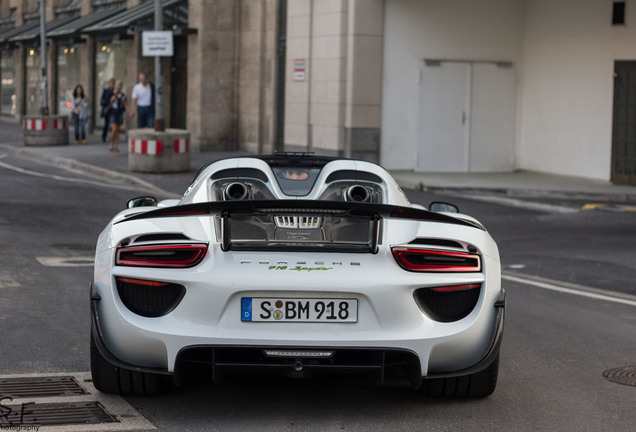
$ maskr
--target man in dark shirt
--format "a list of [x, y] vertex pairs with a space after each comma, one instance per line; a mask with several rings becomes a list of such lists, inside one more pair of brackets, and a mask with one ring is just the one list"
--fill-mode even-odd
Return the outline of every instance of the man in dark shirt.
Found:
[[104, 87], [101, 97], [100, 104], [102, 108], [101, 115], [104, 119], [104, 125], [102, 133], [102, 140], [105, 144], [109, 129], [109, 124], [110, 116], [106, 109], [110, 104], [110, 100], [114, 90], [115, 82], [115, 78], [110, 78], [108, 87]]

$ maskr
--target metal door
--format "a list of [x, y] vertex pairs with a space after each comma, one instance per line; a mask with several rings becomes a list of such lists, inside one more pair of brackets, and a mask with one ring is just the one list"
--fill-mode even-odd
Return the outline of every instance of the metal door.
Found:
[[612, 158], [611, 181], [618, 184], [636, 184], [636, 61], [615, 61], [614, 88], [613, 121], [612, 146]]
[[440, 172], [499, 172], [512, 171], [514, 167], [515, 108], [515, 92], [516, 82], [511, 63], [501, 62], [427, 61], [422, 62], [420, 72], [418, 148], [417, 171]]
[[440, 172], [464, 172], [469, 170], [469, 126], [470, 94], [470, 63], [452, 63], [432, 62], [426, 61], [420, 71], [421, 75], [419, 120], [417, 171]]

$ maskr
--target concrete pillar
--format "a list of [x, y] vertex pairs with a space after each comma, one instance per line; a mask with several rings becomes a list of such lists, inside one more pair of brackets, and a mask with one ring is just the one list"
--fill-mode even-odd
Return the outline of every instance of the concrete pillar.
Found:
[[238, 64], [241, 60], [240, 46], [237, 36], [241, 1], [231, 1], [199, 0], [189, 2], [189, 27], [197, 29], [197, 34], [190, 36], [188, 43], [188, 79], [187, 128], [191, 135], [193, 144], [203, 150], [214, 150], [219, 151], [238, 150], [238, 125], [237, 109], [240, 97], [238, 85]]

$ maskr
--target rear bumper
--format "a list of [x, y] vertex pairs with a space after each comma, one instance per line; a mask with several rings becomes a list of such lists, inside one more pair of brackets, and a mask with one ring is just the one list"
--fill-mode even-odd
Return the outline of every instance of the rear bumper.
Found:
[[[97, 306], [101, 298], [98, 294], [91, 294], [91, 332], [97, 348], [103, 357], [114, 366], [122, 369], [139, 372], [170, 375], [178, 374], [185, 363], [192, 361], [211, 365], [215, 377], [226, 371], [245, 369], [259, 369], [287, 373], [298, 378], [314, 372], [367, 372], [373, 375], [376, 385], [383, 385], [387, 371], [392, 368], [402, 368], [406, 373], [411, 386], [415, 388], [420, 387], [422, 379], [444, 378], [470, 375], [486, 369], [497, 357], [502, 343], [505, 311], [505, 294], [503, 290], [501, 297], [495, 304], [496, 320], [490, 345], [484, 357], [471, 367], [453, 371], [429, 373], [423, 377], [420, 359], [416, 353], [407, 349], [384, 348], [359, 346], [354, 347], [332, 346], [281, 346], [193, 345], [185, 347], [178, 352], [173, 373], [166, 368], [137, 366], [122, 360], [109, 350], [105, 342]], [[324, 359], [317, 359], [300, 355], [280, 358], [265, 355], [264, 350], [273, 348], [277, 350], [320, 351], [333, 351], [334, 355]]]

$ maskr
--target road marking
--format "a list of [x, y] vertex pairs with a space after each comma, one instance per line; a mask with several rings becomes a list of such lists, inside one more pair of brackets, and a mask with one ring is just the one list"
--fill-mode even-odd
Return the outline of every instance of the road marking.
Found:
[[[593, 288], [581, 286], [576, 286], [579, 288], [572, 288], [564, 286], [565, 284], [557, 281], [550, 281], [545, 279], [539, 280], [532, 279], [527, 276], [523, 275], [502, 274], [502, 279], [523, 284], [537, 287], [553, 291], [602, 300], [605, 301], [623, 304], [636, 307], [636, 299], [628, 295], [622, 296], [617, 293], [614, 295], [603, 294]], [[571, 284], [567, 284], [574, 287], [575, 285]]]
[[129, 190], [136, 190], [136, 188], [132, 186], [112, 184], [102, 181], [98, 181], [83, 179], [72, 178], [49, 174], [42, 173], [21, 168], [2, 162], [0, 162], [0, 166], [13, 171], [23, 174], [44, 178], [48, 178], [56, 180], [82, 184], [86, 184], [109, 188]]
[[19, 286], [21, 285], [11, 278], [10, 277], [0, 276], [0, 289], [7, 288], [16, 288], [21, 287]]
[[584, 205], [581, 209], [582, 211], [600, 210], [618, 212], [636, 212], [636, 206], [632, 205], [611, 204], [603, 203], [589, 203]]
[[85, 256], [83, 257], [36, 257], [36, 260], [41, 264], [48, 267], [71, 267], [94, 266], [94, 256]]

